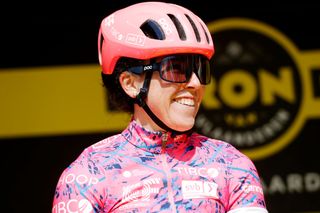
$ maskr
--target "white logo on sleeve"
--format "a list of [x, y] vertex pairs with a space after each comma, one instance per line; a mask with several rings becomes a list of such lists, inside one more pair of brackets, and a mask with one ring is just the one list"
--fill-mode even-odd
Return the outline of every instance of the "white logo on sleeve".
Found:
[[93, 208], [91, 204], [88, 200], [84, 199], [79, 200], [73, 199], [70, 200], [66, 202], [62, 201], [53, 206], [52, 211], [52, 213], [91, 213], [93, 212]]
[[93, 209], [91, 204], [88, 200], [84, 199], [80, 200], [78, 204], [79, 212], [86, 213], [90, 213]]
[[182, 180], [182, 194], [184, 199], [197, 198], [218, 198], [217, 189], [218, 185], [216, 183], [204, 181], [184, 180]]

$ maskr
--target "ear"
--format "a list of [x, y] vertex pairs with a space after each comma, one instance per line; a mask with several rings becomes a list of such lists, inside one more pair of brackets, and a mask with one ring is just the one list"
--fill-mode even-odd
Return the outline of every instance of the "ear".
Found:
[[138, 80], [138, 78], [141, 76], [135, 75], [127, 71], [125, 71], [121, 73], [119, 77], [119, 81], [123, 90], [127, 93], [126, 94], [132, 98], [134, 98], [139, 94], [140, 86]]

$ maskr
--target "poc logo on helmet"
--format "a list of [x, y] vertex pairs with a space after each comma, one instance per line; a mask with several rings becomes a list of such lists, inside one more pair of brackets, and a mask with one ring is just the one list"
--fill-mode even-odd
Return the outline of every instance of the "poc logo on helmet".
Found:
[[285, 146], [293, 138], [301, 124], [302, 81], [299, 72], [301, 68], [295, 58], [295, 49], [285, 36], [268, 26], [254, 21], [238, 19], [227, 19], [212, 24], [210, 28], [214, 30], [216, 53], [211, 65], [214, 71], [214, 78], [212, 83], [207, 86], [206, 93], [196, 121], [196, 128], [202, 133], [211, 137], [223, 140], [232, 144], [253, 159], [263, 158], [275, 153]]

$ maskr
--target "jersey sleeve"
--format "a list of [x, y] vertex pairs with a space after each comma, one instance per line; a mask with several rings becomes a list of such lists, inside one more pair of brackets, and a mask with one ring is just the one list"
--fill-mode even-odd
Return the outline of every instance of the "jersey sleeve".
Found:
[[96, 163], [89, 158], [89, 154], [87, 154], [85, 150], [70, 166], [63, 171], [58, 182], [55, 190], [52, 209], [52, 213], [67, 213], [82, 212], [84, 213], [101, 212], [102, 206], [100, 200], [104, 196], [102, 192], [97, 187], [104, 179], [102, 174]]
[[228, 167], [229, 193], [229, 206], [228, 204], [229, 213], [267, 213], [263, 190], [259, 175], [257, 170], [253, 162], [246, 156], [233, 147], [232, 146], [230, 151], [234, 153], [231, 162]]

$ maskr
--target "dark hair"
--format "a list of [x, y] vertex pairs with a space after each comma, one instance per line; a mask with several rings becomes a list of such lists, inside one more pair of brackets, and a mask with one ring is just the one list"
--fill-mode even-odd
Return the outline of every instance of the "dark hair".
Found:
[[109, 108], [114, 109], [121, 110], [126, 112], [133, 113], [134, 105], [134, 99], [127, 95], [125, 91], [123, 90], [119, 81], [119, 77], [122, 72], [127, 70], [129, 67], [141, 65], [144, 61], [135, 59], [129, 58], [128, 58], [122, 57], [124, 58], [120, 58], [116, 64], [114, 72], [110, 75], [104, 74], [103, 72], [101, 73], [102, 77], [103, 84], [106, 89], [106, 91], [108, 99]]

